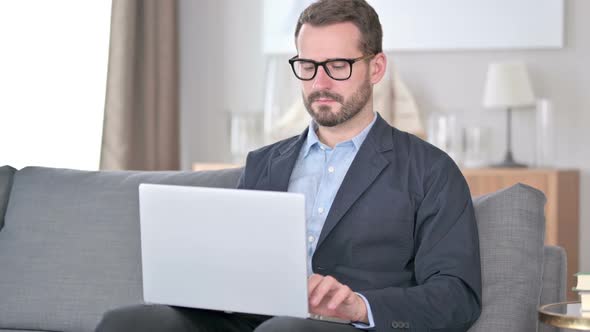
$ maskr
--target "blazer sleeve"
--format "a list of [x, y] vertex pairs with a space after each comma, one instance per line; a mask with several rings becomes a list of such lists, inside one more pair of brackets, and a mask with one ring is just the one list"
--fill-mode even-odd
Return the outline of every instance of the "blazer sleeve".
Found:
[[238, 180], [237, 189], [251, 189], [251, 184], [246, 180], [251, 178], [252, 176], [252, 165], [257, 159], [254, 152], [249, 152], [246, 157], [246, 161], [241, 173], [241, 174]]
[[245, 178], [246, 168], [244, 167], [239, 178], [238, 183], [236, 188], [239, 189], [245, 189]]
[[450, 158], [446, 157], [437, 161], [425, 175], [422, 183], [424, 195], [416, 207], [414, 236], [415, 242], [414, 270], [417, 285], [409, 288], [393, 287], [375, 290], [366, 290], [361, 292], [370, 302], [376, 325], [378, 331], [401, 327], [419, 331], [466, 331], [477, 319], [481, 312], [481, 274], [478, 232], [470, 193], [466, 181], [458, 168]]

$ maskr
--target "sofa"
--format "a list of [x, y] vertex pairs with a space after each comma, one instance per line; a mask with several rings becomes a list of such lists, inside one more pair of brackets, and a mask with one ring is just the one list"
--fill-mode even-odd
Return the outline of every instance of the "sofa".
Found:
[[[232, 188], [236, 186], [241, 169], [194, 172], [85, 171], [36, 167], [27, 167], [20, 170], [5, 166], [0, 168], [0, 331], [48, 331], [81, 332], [93, 331], [105, 311], [118, 307], [142, 302], [141, 264], [138, 201], [138, 184], [149, 183]], [[539, 190], [520, 184], [489, 195], [473, 198], [480, 235], [483, 285], [483, 313], [470, 331], [558, 331], [554, 328], [538, 324], [536, 309], [541, 304], [563, 301], [565, 297], [565, 253], [561, 247], [544, 246], [544, 196]]]

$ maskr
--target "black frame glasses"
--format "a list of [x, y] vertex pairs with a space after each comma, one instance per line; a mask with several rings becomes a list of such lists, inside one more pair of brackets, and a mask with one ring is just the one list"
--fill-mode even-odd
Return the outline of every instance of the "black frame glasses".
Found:
[[[351, 77], [353, 64], [359, 61], [367, 59], [371, 57], [375, 56], [375, 54], [370, 54], [355, 58], [351, 59], [345, 58], [338, 58], [328, 59], [324, 61], [320, 62], [309, 59], [298, 58], [298, 55], [297, 55], [288, 60], [294, 73], [299, 80], [308, 81], [314, 79], [317, 73], [318, 67], [322, 66], [324, 70], [330, 78], [339, 81], [343, 81], [348, 79]], [[310, 77], [306, 77], [302, 78], [299, 73], [298, 75], [297, 67], [305, 64], [313, 65], [313, 73]], [[334, 77], [332, 72], [330, 70], [330, 66], [333, 70], [344, 63], [343, 62], [348, 64], [348, 74], [338, 78]]]

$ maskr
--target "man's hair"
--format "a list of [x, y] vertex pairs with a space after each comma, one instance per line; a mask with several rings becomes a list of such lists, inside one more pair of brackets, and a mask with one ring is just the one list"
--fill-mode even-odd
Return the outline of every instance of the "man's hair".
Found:
[[382, 52], [382, 27], [377, 12], [364, 0], [319, 0], [306, 8], [299, 17], [295, 31], [295, 42], [303, 24], [309, 24], [313, 26], [324, 26], [337, 23], [351, 22], [360, 30], [361, 38], [359, 48], [365, 54], [376, 54]]

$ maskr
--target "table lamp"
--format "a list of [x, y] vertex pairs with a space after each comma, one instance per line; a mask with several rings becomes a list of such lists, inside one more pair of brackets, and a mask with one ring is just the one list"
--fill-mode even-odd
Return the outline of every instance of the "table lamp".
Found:
[[488, 69], [483, 102], [484, 107], [492, 109], [507, 109], [506, 145], [507, 144], [504, 160], [500, 164], [491, 165], [494, 167], [506, 167], [510, 168], [523, 167], [527, 167], [526, 165], [518, 163], [514, 160], [511, 148], [511, 113], [513, 109], [520, 109], [533, 105], [535, 101], [525, 64], [520, 62], [508, 62], [504, 63], [493, 63], [489, 65]]

